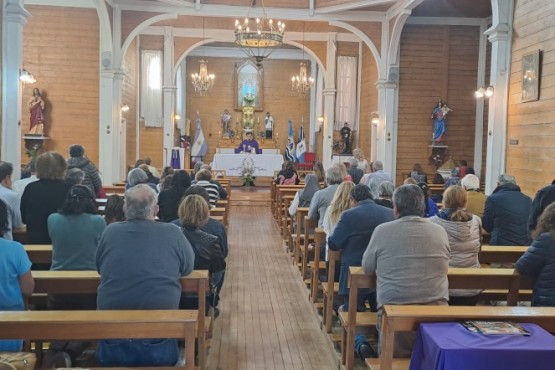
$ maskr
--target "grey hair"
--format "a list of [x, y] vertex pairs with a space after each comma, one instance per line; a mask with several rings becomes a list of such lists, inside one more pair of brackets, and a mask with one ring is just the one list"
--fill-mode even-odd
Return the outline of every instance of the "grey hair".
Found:
[[413, 215], [422, 216], [425, 209], [425, 198], [421, 189], [418, 185], [409, 184], [405, 185], [402, 185], [394, 191], [392, 200], [399, 216]]
[[367, 187], [370, 189], [371, 196], [372, 194], [372, 199], [377, 199], [379, 196], [379, 187], [381, 183], [380, 181], [382, 181], [380, 179], [372, 178], [369, 179]]
[[349, 161], [350, 167], [358, 167], [358, 160], [355, 158], [351, 158]]
[[500, 185], [512, 184], [516, 185], [516, 180], [514, 176], [506, 174], [502, 174], [498, 177], [497, 181], [499, 184]]
[[383, 170], [383, 163], [380, 161], [374, 161], [372, 164], [372, 168], [374, 171]]
[[65, 181], [70, 185], [75, 185], [82, 184], [85, 178], [85, 172], [79, 168], [71, 168], [66, 172], [66, 176]]
[[480, 183], [479, 179], [476, 175], [472, 174], [466, 174], [460, 182], [462, 187], [466, 190], [479, 190], [480, 188]]
[[129, 185], [129, 187], [133, 187], [139, 184], [142, 184], [148, 182], [148, 176], [145, 171], [140, 168], [133, 168], [128, 174], [127, 178], [127, 182]]
[[340, 168], [333, 166], [326, 171], [326, 180], [329, 185], [340, 184], [342, 183], [343, 179], [342, 172]]
[[390, 197], [392, 196], [395, 189], [392, 183], [388, 181], [385, 181], [381, 183], [378, 190], [379, 190], [379, 196], [382, 197]]
[[140, 184], [135, 186], [127, 191], [125, 197], [124, 212], [127, 220], [139, 219], [140, 220], [148, 220], [153, 217], [157, 204], [157, 194], [151, 187], [145, 184]]

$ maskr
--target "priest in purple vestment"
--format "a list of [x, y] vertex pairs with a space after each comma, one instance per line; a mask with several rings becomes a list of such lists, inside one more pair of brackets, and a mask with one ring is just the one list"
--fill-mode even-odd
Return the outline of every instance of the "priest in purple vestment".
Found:
[[246, 139], [242, 141], [239, 145], [239, 147], [235, 149], [235, 153], [255, 153], [259, 154], [260, 152], [259, 145], [257, 141], [253, 139], [253, 133], [251, 132], [247, 132], [246, 135]]

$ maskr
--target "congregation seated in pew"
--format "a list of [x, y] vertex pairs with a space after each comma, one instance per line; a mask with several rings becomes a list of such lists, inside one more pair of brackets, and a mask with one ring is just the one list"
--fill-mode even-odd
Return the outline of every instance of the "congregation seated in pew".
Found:
[[[0, 199], [0, 279], [2, 283], [0, 290], [0, 311], [21, 311], [25, 310], [24, 297], [29, 297], [32, 293], [34, 289], [34, 283], [31, 272], [31, 262], [21, 244], [17, 242], [5, 239], [2, 237], [8, 228], [8, 208], [4, 202]], [[0, 351], [22, 351], [23, 340], [0, 340]]]
[[[189, 274], [193, 270], [195, 255], [190, 244], [180, 230], [174, 225], [154, 221], [158, 210], [156, 193], [147, 185], [142, 184], [129, 189], [126, 194], [125, 211], [127, 221], [112, 224], [107, 227], [99, 244], [96, 262], [98, 271], [101, 277], [97, 303], [99, 310], [127, 309], [178, 309], [181, 295], [180, 277]], [[110, 340], [98, 342], [96, 354], [98, 362], [104, 366], [174, 366], [178, 359], [178, 347], [174, 339], [158, 340], [141, 339], [143, 340]]]

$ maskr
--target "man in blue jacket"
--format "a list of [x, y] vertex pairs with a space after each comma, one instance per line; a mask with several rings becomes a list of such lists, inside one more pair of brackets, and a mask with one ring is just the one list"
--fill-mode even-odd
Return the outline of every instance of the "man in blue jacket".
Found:
[[[350, 266], [361, 266], [363, 255], [369, 243], [375, 228], [380, 224], [394, 220], [393, 211], [374, 202], [369, 188], [365, 185], [360, 184], [355, 186], [351, 192], [351, 197], [354, 207], [344, 212], [341, 216], [336, 228], [328, 240], [329, 249], [342, 251], [339, 290], [339, 295], [344, 297], [343, 309], [347, 310], [349, 293], [348, 282], [348, 270]], [[357, 311], [365, 311], [365, 301], [369, 300], [371, 311], [376, 311], [377, 307], [375, 290], [371, 292], [360, 289], [358, 298]], [[360, 357], [369, 357], [371, 349], [363, 336], [357, 336], [355, 347]]]
[[503, 174], [498, 177], [498, 185], [494, 191], [486, 200], [484, 213], [482, 221], [483, 228], [491, 234], [489, 245], [512, 245], [519, 246], [530, 245], [531, 241], [528, 233], [527, 224], [532, 202], [531, 198], [521, 192], [520, 188], [516, 183], [514, 176]]

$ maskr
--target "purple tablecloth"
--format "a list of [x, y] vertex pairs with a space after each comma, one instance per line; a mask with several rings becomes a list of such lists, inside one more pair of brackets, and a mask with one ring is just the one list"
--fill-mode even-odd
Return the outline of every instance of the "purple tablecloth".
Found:
[[517, 335], [486, 335], [470, 332], [459, 323], [431, 323], [420, 325], [415, 342], [409, 370], [550, 370], [555, 369], [555, 337], [538, 326], [533, 324], [521, 324], [525, 329], [530, 332], [531, 336]]

